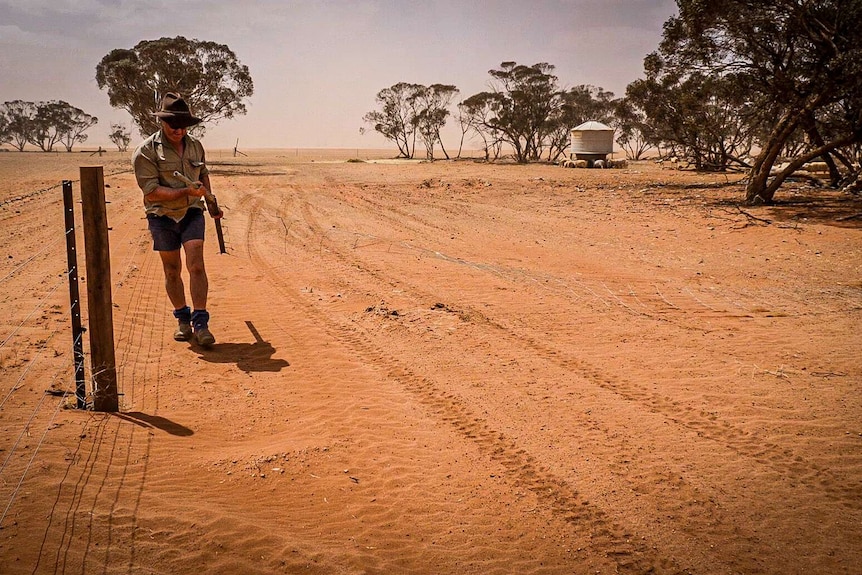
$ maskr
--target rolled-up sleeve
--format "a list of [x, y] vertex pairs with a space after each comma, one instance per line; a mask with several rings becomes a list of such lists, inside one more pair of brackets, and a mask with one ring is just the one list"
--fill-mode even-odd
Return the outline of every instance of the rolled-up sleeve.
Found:
[[154, 160], [149, 157], [146, 152], [146, 148], [142, 147], [135, 150], [132, 160], [135, 174], [138, 185], [145, 196], [155, 190], [160, 184], [158, 167]]

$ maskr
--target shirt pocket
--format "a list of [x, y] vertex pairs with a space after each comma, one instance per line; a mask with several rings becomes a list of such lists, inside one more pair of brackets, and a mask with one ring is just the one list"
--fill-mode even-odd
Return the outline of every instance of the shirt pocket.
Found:
[[187, 186], [182, 180], [173, 175], [175, 171], [183, 172], [182, 162], [169, 160], [160, 162], [158, 166], [160, 183], [168, 187], [175, 188], [183, 188]]

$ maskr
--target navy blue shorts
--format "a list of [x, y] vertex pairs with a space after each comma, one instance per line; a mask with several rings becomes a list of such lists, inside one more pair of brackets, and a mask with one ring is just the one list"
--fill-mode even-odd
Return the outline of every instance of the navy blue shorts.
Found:
[[153, 251], [176, 251], [187, 241], [196, 239], [203, 240], [205, 233], [205, 220], [202, 209], [189, 209], [181, 221], [177, 222], [167, 216], [147, 215], [148, 226], [153, 239]]

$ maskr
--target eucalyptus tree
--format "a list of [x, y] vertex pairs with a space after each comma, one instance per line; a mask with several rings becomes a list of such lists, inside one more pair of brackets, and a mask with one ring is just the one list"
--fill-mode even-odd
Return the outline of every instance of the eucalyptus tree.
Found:
[[[380, 90], [375, 98], [379, 108], [366, 113], [362, 120], [374, 130], [395, 144], [399, 152], [399, 157], [414, 158], [417, 139], [421, 141], [426, 150], [426, 156], [430, 159], [434, 159], [434, 149], [438, 143], [446, 156], [449, 157], [442, 142], [441, 131], [450, 115], [449, 107], [453, 98], [458, 94], [458, 90], [454, 85], [434, 84], [428, 86], [412, 83], [400, 82], [390, 87]], [[359, 132], [365, 133], [364, 126]]]
[[5, 138], [7, 142], [12, 144], [18, 151], [23, 151], [25, 146], [29, 143], [33, 141], [36, 128], [35, 118], [37, 110], [36, 104], [32, 102], [17, 100], [5, 102], [3, 105], [4, 115], [6, 119], [6, 134]]
[[653, 139], [650, 135], [650, 126], [643, 110], [632, 102], [628, 97], [622, 97], [613, 102], [614, 111], [611, 123], [616, 132], [616, 143], [625, 151], [627, 159], [634, 160], [639, 160], [643, 158], [646, 152], [654, 148]]
[[60, 140], [62, 134], [66, 129], [66, 117], [65, 102], [49, 101], [51, 102], [40, 102], [36, 103], [36, 113], [33, 119], [35, 128], [31, 135], [31, 143], [37, 146], [43, 151], [49, 152], [53, 150], [54, 144]]
[[415, 112], [413, 119], [414, 126], [426, 149], [426, 157], [433, 161], [435, 147], [438, 142], [446, 158], [449, 159], [440, 132], [445, 125], [450, 114], [449, 106], [459, 91], [454, 85], [433, 84], [428, 87], [422, 86], [413, 95], [412, 107]]
[[464, 131], [470, 131], [481, 139], [483, 144], [484, 160], [489, 161], [499, 159], [503, 142], [502, 134], [493, 123], [494, 113], [494, 106], [492, 94], [484, 91], [467, 98], [459, 104], [459, 121], [469, 128]]
[[751, 104], [746, 95], [730, 76], [713, 76], [697, 72], [682, 75], [663, 69], [661, 60], [647, 58], [647, 77], [628, 85], [625, 103], [629, 114], [643, 114], [638, 129], [648, 143], [660, 149], [666, 154], [675, 156], [689, 163], [699, 170], [723, 171], [733, 164], [739, 164], [751, 151], [753, 139], [751, 123], [753, 113]]
[[[395, 144], [398, 149], [399, 157], [408, 158], [413, 158], [416, 139], [415, 123], [416, 109], [416, 96], [423, 86], [404, 82], [400, 82], [390, 87], [380, 90], [375, 97], [379, 109], [370, 111], [363, 116], [363, 120], [376, 131]], [[364, 133], [364, 128], [360, 128], [360, 132]]]
[[555, 127], [551, 119], [560, 104], [560, 88], [556, 77], [553, 73], [555, 67], [547, 63], [538, 63], [531, 66], [521, 65], [511, 61], [502, 63], [499, 69], [490, 69], [491, 91], [478, 93], [463, 102], [474, 110], [488, 110], [481, 127], [498, 135], [501, 140], [512, 148], [516, 161], [523, 163], [540, 159], [547, 142]]
[[239, 61], [235, 53], [226, 45], [177, 36], [178, 37], [139, 42], [133, 49], [115, 49], [101, 59], [96, 68], [96, 81], [100, 89], [107, 89], [111, 106], [128, 111], [143, 136], [158, 130], [158, 122], [152, 114], [157, 110], [162, 97], [167, 92], [179, 92], [188, 103], [194, 114], [202, 119], [201, 127], [248, 112], [244, 101], [253, 95], [254, 88], [249, 69]]
[[111, 131], [108, 138], [117, 146], [119, 152], [123, 152], [127, 150], [131, 141], [131, 135], [129, 129], [122, 124], [116, 123], [111, 123]]
[[82, 143], [86, 141], [88, 137], [86, 131], [98, 123], [98, 118], [89, 114], [78, 108], [61, 101], [61, 104], [65, 104], [63, 111], [63, 128], [60, 133], [59, 142], [63, 144], [67, 152], [71, 152], [73, 147], [77, 143]]
[[12, 143], [15, 148], [22, 152], [27, 144], [32, 144], [47, 152], [53, 151], [55, 144], [62, 143], [67, 151], [71, 151], [75, 143], [85, 141], [87, 137], [86, 131], [98, 122], [98, 118], [94, 117], [64, 101], [30, 102], [18, 100], [4, 103], [0, 108], [1, 123], [5, 125], [0, 136], [0, 143]]
[[11, 142], [12, 137], [9, 128], [9, 120], [6, 114], [5, 106], [0, 106], [0, 145], [2, 145]]
[[[832, 161], [862, 141], [862, 0], [677, 0], [679, 13], [665, 23], [662, 41], [656, 53], [648, 56], [646, 62], [652, 61], [659, 78], [676, 77], [681, 82], [695, 75], [729, 79], [745, 94], [752, 112], [750, 123], [763, 129], [759, 143], [761, 150], [751, 165], [745, 200], [751, 203], [772, 202], [774, 195], [786, 178], [806, 162], [819, 157]], [[799, 138], [804, 132], [807, 143], [804, 151], [773, 177], [770, 173], [788, 143]]]

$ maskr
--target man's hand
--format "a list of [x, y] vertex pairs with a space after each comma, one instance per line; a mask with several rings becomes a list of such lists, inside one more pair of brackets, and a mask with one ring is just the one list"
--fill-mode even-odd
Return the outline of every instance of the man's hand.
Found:
[[192, 184], [190, 184], [185, 188], [186, 192], [186, 195], [193, 197], [204, 197], [208, 191], [201, 182], [197, 181]]
[[[217, 220], [223, 217], [223, 212], [218, 206], [217, 200], [203, 182], [191, 180], [179, 171], [174, 171], [173, 175], [187, 184], [188, 195], [196, 197], [204, 197], [207, 205], [207, 209], [212, 218]], [[203, 177], [209, 182], [207, 175]]]

